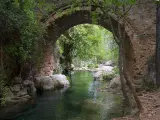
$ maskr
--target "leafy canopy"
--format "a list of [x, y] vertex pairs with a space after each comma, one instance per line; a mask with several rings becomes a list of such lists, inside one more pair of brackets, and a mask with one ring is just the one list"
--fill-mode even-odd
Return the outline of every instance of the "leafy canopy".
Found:
[[[58, 44], [60, 45], [61, 49], [61, 53], [62, 53], [66, 52], [64, 48], [64, 44], [72, 44], [72, 46], [68, 46], [73, 48], [68, 48], [68, 49], [72, 49], [66, 54], [71, 54], [71, 58], [73, 59], [76, 58], [80, 60], [86, 61], [87, 60], [96, 59], [99, 61], [104, 61], [111, 58], [112, 57], [111, 52], [113, 52], [113, 48], [114, 50], [117, 46], [115, 44], [111, 33], [105, 29], [99, 26], [95, 25], [85, 24], [81, 24], [83, 25], [79, 25], [72, 28], [67, 31], [68, 34], [64, 33], [58, 40]], [[110, 56], [107, 56], [107, 53], [110, 53]], [[113, 45], [113, 46], [116, 46], [116, 47], [109, 47]]]

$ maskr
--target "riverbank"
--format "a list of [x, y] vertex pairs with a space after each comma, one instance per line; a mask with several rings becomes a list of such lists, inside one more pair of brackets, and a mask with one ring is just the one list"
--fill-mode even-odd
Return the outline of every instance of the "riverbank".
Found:
[[60, 90], [54, 91], [49, 91], [45, 92], [40, 96], [38, 96], [36, 105], [25, 112], [20, 116], [14, 119], [15, 120], [54, 120], [105, 120], [111, 120], [112, 118], [119, 117], [123, 116], [123, 106], [122, 102], [123, 98], [120, 94], [114, 94], [111, 92], [105, 91], [101, 91], [100, 89], [105, 87], [108, 83], [105, 81], [95, 81], [91, 72], [83, 71], [78, 71], [71, 75], [72, 83], [69, 88], [64, 91]]
[[111, 120], [160, 120], [160, 90], [156, 90], [158, 91], [147, 92], [143, 91], [140, 94], [139, 92], [139, 96], [138, 96], [142, 104], [143, 109], [138, 116], [133, 116], [135, 117], [130, 116], [119, 118], [115, 118]]

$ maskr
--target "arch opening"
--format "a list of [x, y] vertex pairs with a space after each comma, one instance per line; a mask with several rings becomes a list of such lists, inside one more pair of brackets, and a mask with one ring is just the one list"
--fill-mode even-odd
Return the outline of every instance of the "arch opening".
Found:
[[73, 65], [76, 69], [73, 70], [77, 70], [82, 68], [87, 70], [88, 69], [89, 71], [89, 68], [98, 68], [99, 65], [105, 65], [106, 62], [109, 61], [115, 66], [118, 66], [118, 46], [114, 40], [113, 34], [109, 31], [102, 27], [94, 24], [79, 24], [81, 25], [77, 25], [64, 32], [58, 39], [56, 43], [58, 46], [60, 50], [60, 61], [61, 65], [63, 68], [61, 69], [69, 70], [73, 69]]
[[[55, 16], [51, 16], [51, 17], [47, 19], [46, 24], [47, 22], [47, 41], [48, 39], [47, 49], [52, 47], [49, 46], [54, 46], [55, 49], [55, 47], [57, 39], [67, 30], [77, 25], [84, 24], [93, 24], [92, 14], [90, 9], [86, 8], [85, 10], [84, 8], [81, 10], [77, 10], [70, 14], [65, 14], [57, 19]], [[124, 29], [121, 27], [119, 28], [124, 31], [121, 32], [121, 34], [125, 34], [125, 39], [124, 48], [125, 54], [124, 52], [125, 65], [129, 74], [131, 77], [132, 79], [134, 76], [134, 72], [133, 67], [135, 62], [134, 59], [134, 52], [133, 47], [131, 41], [130, 30], [129, 32], [128, 27]], [[103, 19], [105, 18], [101, 15], [99, 15], [96, 24], [106, 29], [115, 34], [115, 35], [118, 39], [119, 34], [118, 31], [118, 26], [122, 26], [121, 25], [117, 20], [110, 16], [109, 19]], [[53, 48], [50, 50], [53, 51]], [[52, 69], [53, 70], [54, 70], [53, 66]], [[50, 52], [51, 54], [53, 53], [51, 52]], [[50, 73], [51, 75], [51, 72]]]

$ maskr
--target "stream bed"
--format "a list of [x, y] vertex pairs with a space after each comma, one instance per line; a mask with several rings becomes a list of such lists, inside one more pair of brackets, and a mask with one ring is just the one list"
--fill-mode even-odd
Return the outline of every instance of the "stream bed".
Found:
[[37, 97], [37, 104], [25, 112], [20, 116], [14, 119], [15, 120], [111, 120], [112, 118], [124, 116], [123, 115], [122, 99], [121, 95], [114, 94], [106, 91], [102, 92], [99, 88], [105, 87], [107, 83], [105, 82], [94, 81], [92, 74], [92, 73], [85, 71], [78, 71], [80, 72], [76, 72], [71, 76], [72, 80], [71, 87], [62, 90], [49, 92], [45, 92], [40, 96]]

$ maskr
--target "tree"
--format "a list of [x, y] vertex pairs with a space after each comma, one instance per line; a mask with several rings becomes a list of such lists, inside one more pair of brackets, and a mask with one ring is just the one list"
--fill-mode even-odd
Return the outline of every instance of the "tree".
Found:
[[[26, 73], [26, 68], [25, 64], [28, 63], [37, 63], [33, 61], [35, 61], [37, 56], [37, 50], [36, 52], [37, 45], [36, 45], [42, 36], [44, 30], [39, 22], [36, 17], [35, 6], [38, 3], [33, 0], [0, 0], [0, 30], [1, 28], [0, 37], [0, 60], [1, 58], [0, 67], [0, 97], [4, 98], [4, 90], [6, 85], [10, 85], [13, 79], [18, 76], [23, 78], [29, 76], [25, 73], [29, 74], [28, 70]], [[33, 65], [31, 64], [30, 64], [26, 67], [31, 68], [29, 67]], [[22, 72], [23, 70], [24, 74], [22, 76]]]
[[106, 51], [105, 47], [106, 47], [104, 42], [105, 42], [106, 37], [104, 36], [107, 34], [112, 34], [108, 31], [104, 30], [104, 28], [98, 26], [86, 24], [82, 25], [79, 25], [74, 27], [67, 31], [60, 37], [58, 41], [59, 41], [61, 48], [63, 52], [63, 54], [65, 61], [65, 66], [70, 66], [72, 62], [73, 58], [77, 58], [80, 60], [89, 60], [97, 58], [100, 62], [101, 61], [105, 59], [106, 59]]
[[[108, 1], [102, 0], [104, 1], [99, 2], [96, 0], [91, 0], [91, 3], [89, 4], [93, 4], [99, 8], [102, 12], [106, 20], [108, 18], [110, 21], [110, 23], [115, 40], [119, 47], [119, 62], [120, 78], [122, 87], [122, 91], [125, 98], [129, 105], [129, 100], [127, 100], [128, 98], [127, 93], [125, 89], [124, 79], [125, 77], [126, 82], [132, 93], [138, 109], [141, 110], [142, 110], [141, 102], [140, 101], [136, 94], [136, 92], [131, 79], [127, 72], [125, 64], [124, 48], [125, 32], [121, 32], [124, 31], [125, 31], [125, 19], [127, 14], [131, 8], [132, 6], [135, 2], [135, 0], [120, 0], [122, 1], [116, 0], [106, 0]], [[113, 14], [117, 16], [117, 21], [121, 22], [118, 25], [118, 36], [116, 36], [116, 32], [113, 27], [113, 23], [112, 23], [110, 15]], [[129, 7], [125, 7], [129, 5], [131, 6]]]
[[159, 87], [160, 85], [160, 1], [158, 0], [157, 3], [157, 16], [156, 31], [156, 83]]

